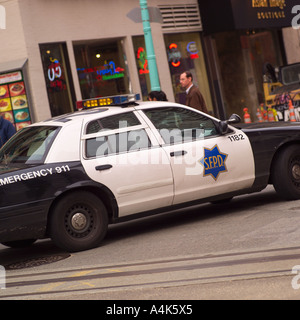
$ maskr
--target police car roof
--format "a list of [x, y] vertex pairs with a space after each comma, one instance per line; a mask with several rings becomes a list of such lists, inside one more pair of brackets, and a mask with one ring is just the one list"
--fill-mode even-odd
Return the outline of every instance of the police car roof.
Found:
[[77, 111], [71, 113], [65, 114], [48, 119], [34, 124], [35, 125], [47, 124], [48, 125], [58, 125], [62, 126], [66, 123], [73, 121], [77, 121], [81, 122], [83, 118], [86, 120], [91, 120], [116, 114], [136, 110], [141, 110], [156, 107], [165, 107], [170, 105], [174, 106], [178, 105], [177, 103], [150, 101], [152, 102], [140, 102], [134, 105], [129, 105], [125, 107], [124, 106], [114, 105], [93, 108]]

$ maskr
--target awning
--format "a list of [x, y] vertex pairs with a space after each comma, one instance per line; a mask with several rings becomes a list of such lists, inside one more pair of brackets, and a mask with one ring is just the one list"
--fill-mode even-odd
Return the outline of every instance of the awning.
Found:
[[0, 73], [4, 73], [13, 71], [18, 70], [22, 70], [24, 67], [28, 59], [27, 58], [23, 58], [23, 59], [16, 60], [0, 63]]

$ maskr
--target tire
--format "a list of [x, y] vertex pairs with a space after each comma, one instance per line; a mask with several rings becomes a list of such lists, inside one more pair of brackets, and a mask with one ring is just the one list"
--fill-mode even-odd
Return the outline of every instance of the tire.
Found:
[[83, 191], [77, 191], [67, 195], [59, 201], [52, 211], [49, 224], [50, 236], [54, 243], [59, 247], [69, 252], [73, 252], [87, 250], [99, 246], [107, 232], [108, 224], [108, 217], [106, 208], [98, 197], [91, 193]]
[[15, 248], [25, 248], [30, 246], [37, 240], [35, 239], [27, 239], [23, 240], [12, 241], [4, 242], [0, 243], [8, 247]]
[[295, 200], [300, 199], [300, 146], [296, 145], [291, 145], [282, 151], [276, 159], [271, 172], [273, 184], [276, 191], [279, 195], [287, 200]]

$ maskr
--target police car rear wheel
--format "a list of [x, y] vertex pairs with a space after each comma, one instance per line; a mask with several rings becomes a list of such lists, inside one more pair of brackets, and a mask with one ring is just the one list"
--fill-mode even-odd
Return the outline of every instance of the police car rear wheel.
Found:
[[276, 192], [286, 199], [289, 200], [295, 200], [300, 199], [300, 149], [298, 145], [291, 145], [282, 151], [277, 158], [272, 168], [272, 181]]
[[69, 194], [60, 200], [52, 211], [50, 219], [50, 235], [55, 244], [61, 248], [70, 252], [86, 250], [98, 246], [106, 235], [108, 224], [108, 220], [107, 211], [101, 200], [93, 194], [88, 192], [82, 191], [84, 192], [76, 192]]

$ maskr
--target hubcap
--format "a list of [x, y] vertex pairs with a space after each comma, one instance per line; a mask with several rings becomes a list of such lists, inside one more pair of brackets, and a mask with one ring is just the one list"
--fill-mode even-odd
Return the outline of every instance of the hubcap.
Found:
[[292, 170], [292, 174], [294, 179], [299, 180], [300, 180], [300, 166], [299, 164], [295, 164], [294, 166], [293, 164]]
[[71, 220], [71, 224], [73, 228], [77, 231], [81, 231], [82, 230], [86, 227], [87, 223], [87, 219], [85, 215], [81, 213], [76, 213], [72, 216]]

